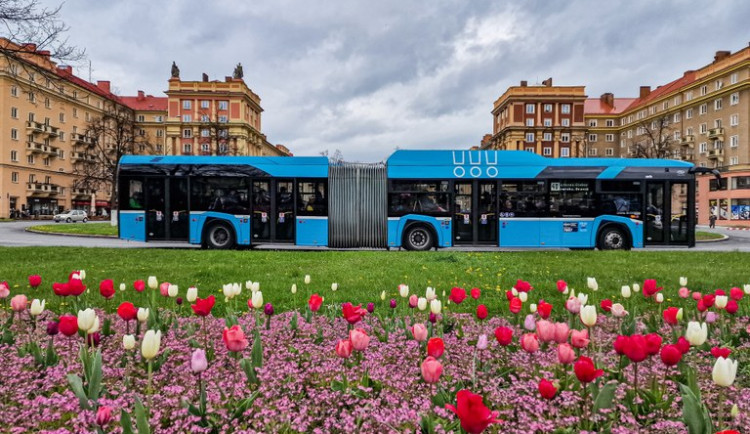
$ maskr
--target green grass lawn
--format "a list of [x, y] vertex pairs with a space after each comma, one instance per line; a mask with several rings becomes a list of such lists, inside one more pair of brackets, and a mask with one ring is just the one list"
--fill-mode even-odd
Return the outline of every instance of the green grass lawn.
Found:
[[5, 218], [0, 218], [0, 223], [11, 222], [15, 221], [16, 220]]
[[111, 226], [110, 222], [102, 223], [90, 223], [59, 223], [53, 224], [32, 226], [31, 229], [37, 231], [48, 233], [56, 233], [84, 235], [96, 235], [117, 237], [118, 231], [117, 226]]
[[702, 241], [711, 240], [722, 239], [724, 235], [716, 233], [700, 231], [696, 231], [695, 236], [696, 241]]
[[[272, 302], [278, 311], [305, 307], [310, 293], [317, 292], [324, 296], [326, 304], [347, 301], [358, 303], [375, 302], [378, 309], [386, 309], [389, 298], [397, 298], [397, 284], [409, 284], [413, 291], [423, 296], [426, 286], [436, 287], [438, 295], [454, 286], [467, 288], [478, 287], [483, 290], [483, 301], [493, 313], [508, 311], [504, 293], [519, 279], [527, 280], [536, 288], [529, 298], [534, 301], [543, 298], [556, 301], [555, 310], [561, 309], [555, 283], [559, 279], [566, 280], [571, 288], [585, 289], [587, 276], [597, 277], [600, 288], [593, 301], [608, 297], [618, 301], [621, 286], [655, 277], [664, 286], [667, 300], [676, 299], [679, 276], [688, 276], [691, 290], [709, 290], [739, 286], [748, 282], [747, 265], [750, 254], [735, 252], [645, 252], [557, 251], [547, 252], [401, 252], [373, 251], [341, 252], [168, 250], [164, 249], [30, 248], [0, 248], [0, 279], [9, 281], [13, 293], [21, 290], [32, 298], [46, 298], [49, 307], [57, 311], [58, 298], [52, 295], [51, 284], [56, 281], [64, 281], [71, 270], [85, 268], [90, 292], [84, 296], [97, 305], [113, 311], [122, 300], [129, 300], [140, 306], [147, 304], [146, 293], [134, 293], [132, 282], [153, 275], [179, 285], [181, 297], [189, 286], [197, 285], [200, 298], [213, 294], [221, 299], [216, 308], [221, 312], [224, 306], [221, 285], [229, 282], [259, 281], [266, 302]], [[106, 302], [98, 295], [98, 283], [105, 278], [112, 278], [116, 284], [126, 282], [129, 290], [117, 293], [113, 300]], [[43, 279], [41, 290], [28, 289], [27, 275], [39, 273]], [[244, 288], [236, 307], [244, 307], [248, 297]], [[311, 274], [312, 284], [304, 285], [304, 274]], [[294, 282], [300, 289], [295, 296], [289, 292]], [[339, 282], [339, 291], [331, 292], [331, 282]], [[468, 303], [463, 309], [474, 309], [476, 303]], [[386, 301], [381, 302], [379, 296], [385, 289]], [[165, 305], [174, 301], [158, 297]], [[182, 312], [187, 315], [190, 308], [183, 305]], [[640, 295], [630, 301], [643, 300]]]

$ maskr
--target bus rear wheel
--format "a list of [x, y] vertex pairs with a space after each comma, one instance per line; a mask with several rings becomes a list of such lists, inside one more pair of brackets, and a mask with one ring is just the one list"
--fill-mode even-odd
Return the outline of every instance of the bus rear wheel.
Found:
[[609, 227], [602, 229], [599, 235], [599, 241], [598, 246], [600, 250], [629, 250], [630, 246], [629, 247], [628, 239], [622, 229], [615, 227]]
[[228, 249], [234, 246], [234, 232], [227, 224], [221, 223], [215, 223], [208, 228], [206, 234], [206, 244], [209, 249]]
[[415, 225], [407, 229], [404, 238], [404, 246], [407, 250], [422, 251], [426, 251], [433, 247], [434, 239], [432, 232], [426, 227], [422, 225]]

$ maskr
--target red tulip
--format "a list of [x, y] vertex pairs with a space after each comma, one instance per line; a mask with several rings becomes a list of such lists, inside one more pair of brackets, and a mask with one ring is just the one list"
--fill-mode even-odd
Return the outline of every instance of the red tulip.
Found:
[[67, 284], [68, 291], [68, 295], [79, 296], [85, 292], [86, 288], [83, 284], [81, 280], [71, 278]]
[[722, 295], [722, 296], [727, 294], [725, 292], [723, 289], [716, 289], [714, 292], [714, 294], [715, 296]]
[[433, 357], [437, 359], [443, 355], [445, 348], [444, 343], [442, 339], [438, 337], [435, 337], [428, 340], [427, 347], [427, 351], [428, 355]]
[[703, 299], [702, 298], [698, 300], [697, 305], [696, 307], [699, 312], [705, 312], [708, 308], [704, 303]]
[[574, 365], [574, 371], [578, 380], [582, 383], [589, 383], [593, 381], [604, 374], [604, 371], [600, 369], [596, 369], [592, 359], [584, 356], [580, 356], [578, 361]]
[[680, 350], [683, 355], [689, 352], [691, 346], [689, 342], [685, 337], [681, 336], [680, 338], [679, 336], [677, 343], [675, 344]]
[[429, 384], [433, 384], [438, 382], [442, 373], [443, 369], [442, 364], [438, 360], [431, 356], [428, 356], [421, 365], [421, 370], [422, 376], [425, 382]]
[[58, 296], [65, 297], [69, 295], [68, 284], [66, 283], [59, 283], [55, 282], [52, 286], [54, 294]]
[[725, 310], [727, 313], [732, 314], [732, 315], [736, 313], [738, 309], [738, 303], [734, 299], [730, 299], [727, 303]]
[[40, 286], [42, 282], [41, 276], [34, 274], [36, 275], [32, 275], [28, 276], [29, 285], [33, 288], [36, 288]]
[[244, 332], [239, 325], [234, 325], [230, 328], [225, 328], [222, 337], [224, 342], [228, 350], [232, 352], [239, 352], [245, 349], [249, 344], [249, 343], [245, 336]]
[[528, 292], [534, 288], [529, 284], [529, 282], [518, 279], [514, 287], [517, 291], [522, 292]]
[[678, 321], [677, 317], [679, 310], [679, 308], [675, 307], [669, 307], [663, 311], [663, 318], [666, 323], [670, 325], [677, 325]]
[[488, 311], [486, 306], [484, 305], [480, 305], [477, 307], [476, 314], [478, 319], [480, 320], [484, 320], [488, 315]]
[[655, 333], [651, 333], [645, 336], [646, 344], [646, 349], [649, 356], [658, 354], [661, 347], [662, 341], [662, 337]]
[[468, 389], [463, 389], [457, 393], [457, 405], [446, 404], [445, 408], [451, 411], [457, 415], [460, 421], [461, 427], [470, 434], [478, 434], [483, 432], [490, 424], [503, 422], [496, 417], [500, 414], [496, 411], [492, 411], [484, 405], [482, 396], [471, 393]]
[[736, 430], [732, 430], [731, 429], [727, 430], [723, 430], [715, 433], [716, 434], [742, 434], [738, 431]]
[[133, 320], [137, 318], [137, 309], [132, 303], [128, 302], [124, 302], [120, 304], [117, 310], [117, 313], [123, 321], [129, 321]]
[[713, 306], [715, 301], [715, 295], [711, 294], [707, 294], [702, 297], [702, 299], [703, 303], [706, 308], [709, 308]]
[[355, 307], [351, 303], [347, 302], [342, 304], [342, 314], [343, 316], [349, 324], [355, 324], [361, 320], [366, 314], [366, 310], [362, 308], [360, 304]]
[[728, 358], [732, 351], [729, 348], [713, 347], [710, 352], [711, 352], [711, 355], [717, 359], [721, 357], [726, 358], [724, 359]]
[[545, 379], [541, 379], [541, 380], [538, 386], [538, 389], [541, 395], [544, 399], [551, 400], [555, 397], [558, 389], [554, 385], [553, 383]]
[[642, 335], [637, 334], [627, 337], [627, 343], [623, 349], [624, 353], [633, 363], [637, 363], [641, 362], [647, 358], [649, 354], [648, 351], [646, 338]]
[[480, 289], [475, 287], [470, 290], [470, 294], [473, 299], [477, 300], [479, 299], [481, 295], [481, 291]]
[[63, 315], [59, 317], [58, 331], [64, 335], [69, 337], [74, 335], [78, 333], [78, 328], [77, 317], [72, 315]]
[[537, 307], [537, 311], [541, 318], [546, 319], [548, 319], [551, 313], [553, 306], [549, 303], [548, 303], [543, 300], [541, 300]]
[[514, 298], [510, 300], [509, 307], [510, 311], [514, 314], [518, 314], [521, 311], [523, 303], [522, 302], [518, 297], [512, 297]]
[[133, 285], [135, 290], [138, 292], [143, 292], [145, 289], [146, 285], [144, 281], [142, 280], [136, 280]]
[[215, 303], [215, 296], [211, 295], [204, 299], [196, 298], [195, 304], [191, 305], [193, 312], [198, 316], [205, 317], [209, 315]]
[[313, 312], [317, 312], [320, 308], [321, 307], [323, 302], [323, 298], [316, 293], [317, 294], [312, 294], [308, 302], [309, 309]]
[[660, 356], [663, 363], [667, 366], [673, 366], [679, 363], [683, 355], [681, 351], [677, 345], [671, 344], [669, 345], [665, 345], [661, 350]]
[[654, 279], [645, 279], [642, 289], [643, 295], [646, 297], [650, 297], [654, 295], [658, 292], [662, 290], [662, 287], [657, 287], [656, 280]]
[[507, 327], [502, 326], [495, 329], [495, 336], [498, 342], [502, 346], [507, 346], [512, 342], [513, 330]]
[[730, 291], [730, 298], [734, 300], [739, 301], [744, 297], [744, 291], [741, 289], [736, 287], [732, 287]]
[[105, 299], [110, 299], [115, 296], [115, 292], [113, 280], [107, 279], [101, 282], [99, 287], [100, 293]]
[[466, 298], [466, 291], [462, 288], [457, 287], [453, 287], [450, 294], [449, 299], [452, 302], [458, 305]]
[[346, 339], [347, 340], [342, 340], [338, 341], [336, 345], [335, 350], [338, 356], [342, 358], [349, 358], [353, 350], [352, 344], [350, 340]]
[[514, 294], [513, 296], [513, 291], [509, 290], [507, 290], [505, 294], [508, 301], [512, 300], [515, 296]]
[[606, 312], [610, 312], [613, 304], [612, 300], [609, 299], [605, 299], [601, 301], [600, 305], [602, 310]]
[[564, 280], [558, 280], [557, 283], [557, 290], [562, 293], [563, 292], [564, 292], [568, 285], [567, 284]]
[[621, 355], [625, 355], [625, 348], [629, 345], [629, 341], [628, 336], [618, 335], [613, 344], [614, 349], [617, 354], [623, 356]]

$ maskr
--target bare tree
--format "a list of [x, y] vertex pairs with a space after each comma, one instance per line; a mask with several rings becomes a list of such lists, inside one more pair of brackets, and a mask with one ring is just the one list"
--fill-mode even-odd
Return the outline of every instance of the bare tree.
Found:
[[333, 164], [339, 164], [345, 161], [344, 160], [344, 159], [342, 151], [338, 149], [336, 149], [332, 155], [329, 155], [329, 151], [327, 150], [320, 152], [320, 155], [323, 156], [328, 157], [330, 163]]
[[115, 209], [117, 201], [117, 169], [120, 158], [125, 155], [136, 154], [153, 154], [154, 146], [149, 140], [148, 135], [136, 125], [134, 114], [131, 108], [109, 101], [105, 105], [104, 111], [100, 117], [92, 118], [88, 124], [84, 135], [72, 139], [77, 142], [76, 149], [71, 157], [75, 163], [73, 173], [80, 177], [75, 183], [75, 187], [90, 190], [103, 190], [109, 192], [111, 209]]
[[25, 44], [35, 44], [37, 50], [48, 51], [51, 57], [62, 61], [77, 61], [82, 59], [85, 54], [83, 50], [69, 44], [67, 38], [63, 35], [70, 29], [60, 20], [60, 12], [62, 8], [62, 4], [54, 8], [43, 7], [38, 0], [0, 0], [0, 22], [3, 28], [4, 37], [21, 47], [10, 46], [0, 47], [0, 53], [8, 55], [16, 55], [25, 52]]
[[636, 133], [630, 144], [630, 156], [634, 158], [672, 158], [676, 143], [674, 139], [674, 130], [670, 125], [669, 117], [666, 114], [650, 121], [643, 120], [638, 123]]
[[215, 107], [213, 113], [209, 113], [207, 109], [199, 111], [200, 117], [200, 129], [198, 139], [198, 143], [200, 147], [200, 153], [204, 154], [203, 145], [208, 144], [210, 148], [206, 155], [229, 155], [234, 156], [239, 155], [239, 150], [236, 143], [238, 136], [229, 134], [229, 126], [225, 119], [224, 121], [218, 113], [218, 107]]

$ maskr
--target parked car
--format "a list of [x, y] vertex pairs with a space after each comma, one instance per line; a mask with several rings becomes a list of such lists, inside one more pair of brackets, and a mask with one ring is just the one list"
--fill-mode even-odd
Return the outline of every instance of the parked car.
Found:
[[82, 210], [67, 210], [59, 214], [54, 215], [53, 219], [56, 222], [64, 221], [68, 223], [80, 221], [84, 223], [88, 222], [88, 217], [86, 212]]

